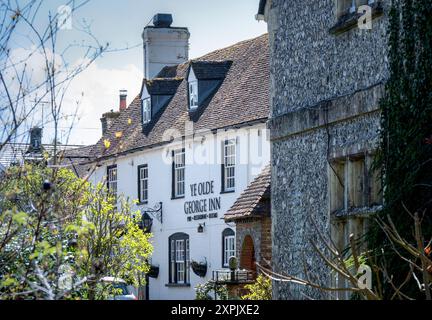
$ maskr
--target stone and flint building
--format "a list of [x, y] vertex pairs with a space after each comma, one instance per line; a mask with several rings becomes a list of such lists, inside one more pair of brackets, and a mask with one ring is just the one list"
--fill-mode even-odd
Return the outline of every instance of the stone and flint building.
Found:
[[[272, 264], [273, 270], [278, 273], [311, 280], [325, 287], [331, 285], [344, 286], [342, 279], [334, 279], [330, 271], [311, 245], [311, 241], [325, 252], [320, 234], [333, 240], [340, 251], [347, 247], [350, 233], [359, 238], [366, 230], [368, 214], [380, 208], [381, 201], [379, 176], [371, 168], [372, 159], [378, 145], [380, 124], [379, 101], [383, 95], [384, 85], [389, 75], [387, 40], [388, 18], [390, 1], [352, 0], [315, 0], [309, 1], [261, 0], [256, 18], [267, 22], [270, 46], [270, 118], [268, 124], [271, 134]], [[348, 298], [345, 294], [335, 295], [295, 284], [275, 281], [273, 285], [273, 299]]]
[[[139, 200], [133, 209], [141, 211], [143, 231], [151, 231], [154, 250], [151, 260], [152, 269], [148, 276], [147, 299], [195, 299], [195, 286], [212, 279], [232, 286], [252, 281], [256, 275], [255, 261], [261, 261], [263, 256], [270, 261], [269, 234], [270, 230], [269, 183], [270, 146], [266, 127], [269, 111], [269, 59], [267, 35], [244, 41], [193, 60], [188, 59], [189, 33], [187, 28], [173, 27], [171, 15], [159, 14], [154, 17], [154, 25], [145, 27], [143, 34], [144, 54], [144, 76], [141, 91], [127, 107], [126, 93], [121, 91], [119, 111], [108, 112], [102, 116], [103, 136], [97, 144], [86, 150], [91, 158], [76, 165], [76, 158], [84, 156], [77, 151], [65, 155], [65, 159], [95, 183], [104, 182], [112, 193]], [[240, 265], [233, 278], [228, 263], [233, 255], [237, 257]], [[238, 224], [236, 218], [243, 218]]]

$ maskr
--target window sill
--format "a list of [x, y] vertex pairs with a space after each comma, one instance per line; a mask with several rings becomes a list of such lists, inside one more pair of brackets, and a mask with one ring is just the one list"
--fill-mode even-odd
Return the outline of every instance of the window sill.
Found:
[[171, 197], [171, 201], [172, 200], [184, 199], [186, 197], [184, 196], [174, 196], [176, 197]]
[[[364, 14], [355, 12], [353, 13], [346, 14], [340, 17], [335, 25], [329, 29], [329, 33], [335, 35], [339, 35], [357, 27], [359, 18]], [[372, 19], [378, 18], [384, 14], [384, 11], [380, 0], [371, 5], [372, 11]]]
[[192, 285], [188, 284], [182, 284], [172, 283], [168, 283], [170, 284], [165, 284], [166, 287], [170, 287], [174, 288], [178, 287], [180, 288], [185, 287], [189, 287]]
[[220, 193], [220, 194], [224, 194], [235, 193], [235, 190], [222, 190]]
[[139, 202], [135, 205], [139, 206], [148, 205], [148, 201], [143, 201], [145, 202]]
[[382, 210], [383, 206], [381, 205], [373, 205], [375, 206], [357, 207], [352, 207], [346, 210], [347, 209], [342, 209], [331, 212], [333, 217], [337, 218], [355, 217], [368, 216], [378, 212]]

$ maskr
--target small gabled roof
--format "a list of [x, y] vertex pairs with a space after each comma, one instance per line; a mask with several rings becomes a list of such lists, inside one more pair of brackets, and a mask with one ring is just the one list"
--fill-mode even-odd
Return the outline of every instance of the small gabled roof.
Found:
[[270, 214], [270, 206], [271, 176], [271, 168], [269, 164], [263, 170], [245, 190], [239, 197], [233, 205], [227, 212], [224, 217], [227, 222], [250, 217], [262, 217]]
[[144, 79], [143, 82], [143, 86], [145, 85], [149, 94], [152, 95], [174, 95], [176, 92], [179, 85], [182, 81], [184, 79], [180, 78], [157, 78], [150, 80]]
[[[196, 78], [199, 80], [217, 80], [224, 79], [229, 69], [232, 64], [232, 61], [191, 61], [191, 68], [192, 68]], [[189, 77], [189, 71], [188, 74]]]

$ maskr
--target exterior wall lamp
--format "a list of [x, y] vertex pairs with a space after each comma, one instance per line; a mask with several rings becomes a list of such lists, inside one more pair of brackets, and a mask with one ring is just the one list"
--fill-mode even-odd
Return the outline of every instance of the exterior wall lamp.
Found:
[[205, 222], [203, 224], [199, 224], [198, 229], [197, 227], [197, 231], [198, 233], [202, 233], [204, 232]]
[[141, 220], [139, 223], [139, 227], [146, 233], [150, 232], [153, 223], [153, 219], [157, 219], [161, 224], [163, 223], [162, 206], [162, 202], [160, 202], [153, 208], [147, 208], [143, 210], [142, 211], [142, 215]]
[[153, 225], [153, 220], [146, 211], [142, 215], [140, 224], [140, 228], [144, 231], [142, 232], [148, 233], [151, 231], [152, 223]]

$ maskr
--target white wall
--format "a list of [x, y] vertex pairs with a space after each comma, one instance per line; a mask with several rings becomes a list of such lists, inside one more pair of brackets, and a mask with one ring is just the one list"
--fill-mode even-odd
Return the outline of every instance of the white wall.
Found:
[[[269, 163], [270, 155], [270, 147], [264, 123], [234, 131], [228, 131], [220, 135], [209, 133], [202, 136], [196, 136], [194, 140], [186, 140], [185, 147], [186, 151], [185, 198], [172, 200], [171, 196], [172, 174], [171, 162], [165, 163], [162, 157], [167, 155], [171, 156], [171, 150], [181, 147], [181, 143], [172, 143], [167, 147], [147, 150], [117, 159], [118, 177], [118, 192], [133, 199], [137, 199], [137, 166], [148, 163], [149, 181], [149, 198], [148, 205], [136, 206], [135, 210], [154, 206], [160, 202], [163, 202], [163, 224], [154, 219], [152, 228], [154, 251], [151, 263], [160, 267], [158, 279], [150, 279], [150, 299], [194, 299], [196, 285], [211, 279], [213, 270], [222, 269], [222, 231], [229, 226], [235, 231], [235, 227], [226, 225], [222, 217], [256, 175]], [[200, 262], [206, 258], [208, 265], [207, 278], [200, 278], [190, 271], [191, 287], [174, 288], [165, 286], [169, 282], [168, 247], [168, 237], [177, 232], [187, 233], [190, 238], [190, 259]], [[226, 138], [237, 138], [236, 186], [235, 193], [221, 194], [221, 167], [220, 162], [222, 141]], [[187, 216], [184, 212], [184, 203], [187, 201], [221, 197], [221, 208], [218, 212], [218, 218], [195, 221], [187, 221]], [[214, 180], [214, 194], [192, 197], [190, 185], [194, 183], [206, 182]], [[202, 154], [207, 154], [210, 158], [217, 159], [218, 163], [202, 163], [193, 156], [193, 150], [206, 150]], [[98, 169], [94, 176], [94, 182], [102, 180], [106, 173], [106, 165], [113, 164], [110, 162]], [[198, 224], [205, 222], [204, 233], [200, 234], [197, 231]], [[258, 130], [262, 133], [259, 137]]]

